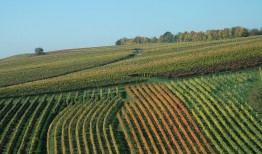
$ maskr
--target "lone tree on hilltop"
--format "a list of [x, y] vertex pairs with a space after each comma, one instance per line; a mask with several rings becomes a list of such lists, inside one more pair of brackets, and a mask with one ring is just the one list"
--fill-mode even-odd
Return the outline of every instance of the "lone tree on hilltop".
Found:
[[38, 55], [36, 56], [41, 55], [45, 54], [43, 49], [41, 48], [35, 48], [35, 55]]

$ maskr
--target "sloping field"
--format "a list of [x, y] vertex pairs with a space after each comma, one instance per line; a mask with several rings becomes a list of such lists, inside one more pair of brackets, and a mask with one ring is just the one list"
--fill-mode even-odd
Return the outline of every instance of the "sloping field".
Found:
[[0, 60], [0, 121], [0, 153], [47, 153], [51, 154], [70, 153], [110, 154], [135, 153], [224, 153], [262, 153], [262, 114], [258, 112], [261, 106], [259, 89], [262, 84], [262, 37], [249, 37], [236, 39], [205, 42], [133, 45], [117, 47], [107, 47], [58, 51], [49, 53], [43, 56], [20, 56]]
[[25, 58], [19, 58], [19, 59], [0, 62], [0, 77], [6, 80], [0, 80], [0, 87], [11, 85], [32, 81], [44, 79], [63, 75], [79, 71], [96, 67], [117, 61], [119, 59], [127, 57], [134, 52], [131, 50], [121, 50], [121, 52], [117, 52], [117, 51], [105, 48], [104, 50], [94, 50], [89, 49], [76, 51], [74, 52], [69, 52], [57, 54], [48, 54], [41, 56], [33, 56]]
[[108, 97], [100, 100], [94, 99], [88, 100], [87, 102], [77, 103], [76, 104], [67, 106], [53, 121], [50, 126], [48, 132], [47, 141], [47, 145], [48, 153], [111, 153], [119, 153], [119, 148], [116, 142], [115, 136], [113, 131], [114, 127], [111, 124], [114, 119], [116, 113], [121, 106], [121, 98], [117, 97], [112, 98]]
[[[0, 76], [4, 79], [0, 85], [14, 85], [0, 88], [0, 96], [5, 97], [53, 92], [57, 92], [70, 91], [88, 88], [117, 85], [126, 83], [146, 81], [145, 76], [172, 77], [177, 77], [228, 70], [236, 70], [242, 68], [262, 64], [262, 36], [258, 37], [251, 37], [238, 39], [204, 42], [182, 43], [151, 45], [139, 45], [119, 47], [106, 47], [100, 52], [100, 48], [87, 51], [83, 49], [72, 52], [66, 52], [59, 54], [52, 54], [41, 57], [33, 57], [32, 62], [27, 62], [28, 59], [21, 60], [21, 63], [15, 62], [4, 62], [0, 63], [1, 72]], [[142, 52], [134, 57], [116, 61], [116, 59], [123, 58], [138, 51]], [[35, 64], [39, 61], [40, 64]], [[38, 79], [48, 78], [43, 80]], [[26, 83], [28, 81], [34, 81]], [[21, 69], [22, 73], [19, 71]], [[52, 73], [54, 71], [57, 73]]]
[[215, 76], [207, 78], [196, 78], [183, 80], [175, 82], [167, 83], [168, 88], [172, 90], [177, 97], [186, 104], [197, 121], [216, 149], [221, 153], [260, 153], [262, 150], [262, 120], [246, 102], [245, 97], [248, 93], [249, 89], [251, 89], [252, 85], [250, 81], [255, 80], [257, 75], [255, 72], [247, 72], [243, 73], [228, 75]]
[[[211, 146], [206, 138], [200, 130], [197, 125], [193, 118], [188, 111], [184, 106], [170, 91], [166, 89], [161, 86], [155, 84], [153, 85], [145, 85], [134, 87], [128, 89], [129, 93], [134, 100], [130, 102], [130, 105], [126, 104], [125, 105], [121, 112], [122, 118], [118, 114], [119, 121], [122, 121], [122, 127], [128, 127], [129, 131], [133, 134], [131, 136], [135, 139], [135, 143], [129, 145], [132, 145], [131, 149], [136, 149], [136, 151], [147, 151], [147, 153], [191, 153], [191, 151], [195, 153], [214, 153], [214, 150]], [[126, 134], [127, 141], [129, 137]]]
[[148, 84], [142, 84], [126, 87], [127, 97], [126, 99], [125, 92], [117, 88], [109, 89], [104, 89], [70, 93], [64, 93], [56, 95], [49, 95], [1, 99], [0, 104], [1, 108], [0, 113], [1, 120], [0, 125], [0, 149], [1, 153], [118, 153], [261, 153], [262, 141], [262, 121], [261, 116], [254, 111], [247, 103], [247, 97], [252, 89], [261, 82], [258, 68], [240, 72], [230, 73], [223, 73], [216, 75], [209, 75], [184, 79], [179, 79], [168, 82], [159, 84], [154, 83]]
[[57, 98], [53, 96], [48, 97], [46, 96], [42, 96], [14, 99], [5, 100], [1, 105], [4, 105], [0, 112], [1, 116], [1, 121], [0, 130], [1, 134], [0, 139], [0, 149], [1, 153], [31, 153], [36, 152], [41, 153], [46, 143], [43, 139], [45, 138], [49, 124], [53, 117], [56, 116], [61, 109], [64, 105], [62, 102], [62, 95]]
[[[87, 113], [91, 118], [94, 115], [89, 111], [94, 110], [100, 108], [100, 110], [96, 112], [102, 115], [98, 124], [95, 119], [94, 126], [93, 124], [91, 129], [102, 126], [105, 128], [100, 131], [105, 131], [110, 134], [110, 128], [112, 136], [112, 130], [115, 126], [109, 125], [115, 116], [110, 115], [115, 113], [117, 108], [121, 107], [121, 100], [119, 96], [118, 89], [114, 89], [86, 91], [79, 93], [68, 93], [53, 95], [49, 95], [30, 97], [25, 97], [5, 99], [0, 101], [0, 153], [47, 153], [47, 148], [49, 153], [53, 153], [60, 150], [58, 148], [62, 148], [61, 142], [57, 143], [52, 140], [58, 140], [62, 142], [61, 137], [64, 137], [64, 125], [66, 128], [67, 133], [71, 133], [76, 130], [73, 126], [81, 129], [84, 121], [86, 125], [86, 120], [88, 120]], [[84, 131], [78, 132], [79, 134], [85, 133], [85, 129], [89, 130], [89, 126], [87, 129], [85, 124], [84, 127]], [[76, 143], [76, 137], [81, 137], [72, 135], [73, 141], [69, 141]], [[74, 116], [68, 116], [72, 113], [68, 112], [74, 109]], [[61, 136], [61, 130], [63, 130], [63, 136]], [[70, 129], [68, 129], [68, 124], [70, 125]], [[77, 151], [76, 146], [75, 149], [70, 149]], [[66, 138], [70, 137], [67, 134]], [[78, 123], [75, 122], [79, 119]], [[55, 147], [58, 147], [56, 150]]]

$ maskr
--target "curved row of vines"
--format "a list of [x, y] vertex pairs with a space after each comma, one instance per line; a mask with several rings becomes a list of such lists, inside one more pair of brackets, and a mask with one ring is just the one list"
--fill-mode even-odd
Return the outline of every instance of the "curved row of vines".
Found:
[[[118, 97], [120, 88], [112, 88], [110, 89], [94, 89], [89, 91], [66, 93], [60, 94], [24, 97], [5, 99], [0, 100], [0, 153], [17, 153], [21, 154], [28, 153], [47, 153], [47, 147], [49, 147], [49, 142], [47, 145], [46, 139], [50, 137], [48, 133], [49, 127], [52, 128], [52, 121], [56, 121], [67, 108], [74, 107], [79, 108], [82, 106], [93, 105], [100, 106], [103, 97], [114, 98], [116, 99], [110, 101], [112, 106], [108, 106], [105, 110], [110, 108], [110, 111], [115, 112], [115, 107], [119, 106], [121, 101]], [[104, 115], [101, 115], [101, 120], [103, 119], [105, 123], [99, 123], [98, 127], [100, 128], [101, 124], [104, 127], [103, 131], [110, 132], [109, 137], [113, 136], [112, 132], [114, 126], [109, 125], [109, 121], [113, 119], [110, 114], [108, 113]], [[76, 123], [71, 122], [66, 124], [68, 124], [76, 126]], [[85, 103], [89, 100], [95, 103]], [[81, 113], [82, 108], [77, 115]], [[75, 130], [70, 128], [71, 132]], [[73, 117], [76, 118], [76, 115]]]
[[94, 98], [78, 103], [68, 105], [53, 121], [49, 127], [48, 131], [47, 140], [47, 149], [48, 153], [52, 154], [65, 153], [89, 153], [96, 154], [115, 153], [119, 154], [121, 150], [118, 145], [116, 139], [116, 131], [113, 131], [116, 126], [114, 121], [119, 108], [121, 108], [122, 104], [121, 98], [117, 96], [113, 97], [106, 97], [98, 99]]

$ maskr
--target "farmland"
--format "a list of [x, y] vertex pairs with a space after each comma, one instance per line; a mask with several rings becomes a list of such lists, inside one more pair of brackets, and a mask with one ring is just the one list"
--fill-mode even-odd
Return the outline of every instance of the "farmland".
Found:
[[[213, 144], [220, 153], [238, 153], [242, 152], [247, 153], [259, 153], [261, 150], [262, 137], [261, 130], [261, 117], [254, 113], [252, 108], [245, 102], [245, 93], [248, 93], [248, 89], [252, 86], [248, 82], [248, 80], [254, 80], [251, 75], [255, 75], [250, 72], [239, 75], [223, 75], [206, 79], [202, 78], [198, 78], [167, 83], [167, 86], [184, 102], [188, 102], [186, 106], [191, 109], [192, 113], [207, 135]], [[184, 93], [183, 91], [187, 91], [189, 93]]]
[[[121, 100], [118, 94], [118, 89], [108, 89], [105, 91], [101, 90], [97, 91], [84, 91], [81, 93], [66, 93], [54, 95], [46, 95], [30, 97], [23, 97], [11, 99], [1, 100], [1, 109], [0, 113], [1, 119], [0, 128], [1, 132], [0, 139], [0, 151], [8, 153], [47, 153], [46, 147], [48, 147], [48, 152], [52, 153], [57, 150], [53, 150], [55, 147], [50, 146], [54, 139], [56, 140], [58, 135], [62, 133], [61, 131], [64, 125], [60, 126], [60, 120], [62, 124], [68, 121], [75, 121], [74, 118], [82, 117], [81, 121], [73, 125], [80, 129], [80, 124], [86, 123], [88, 119], [84, 114], [90, 113], [88, 109], [93, 110], [98, 109], [98, 107], [103, 107], [103, 105], [107, 105], [105, 109], [110, 109], [111, 112], [105, 112], [105, 117], [101, 117], [99, 122], [105, 127], [103, 130], [110, 134], [110, 128], [112, 133], [112, 127], [109, 121], [113, 121], [112, 116], [116, 111], [114, 107], [121, 107]], [[71, 120], [65, 117], [61, 119], [61, 116], [65, 113], [69, 115], [73, 109], [78, 112]], [[75, 109], [79, 109], [82, 108], [79, 112]], [[46, 140], [51, 141], [47, 144]], [[59, 147], [62, 148], [61, 143]], [[62, 120], [65, 118], [67, 121]]]
[[95, 153], [99, 154], [146, 153], [262, 153], [262, 124], [261, 101], [262, 69], [262, 36], [249, 37], [211, 41], [169, 43], [139, 44], [90, 48], [72, 49], [49, 52], [43, 56], [24, 55], [16, 56], [0, 60], [0, 153]]
[[[119, 85], [127, 83], [141, 82], [147, 80], [144, 76], [174, 77], [189, 76], [193, 74], [201, 74], [229, 70], [237, 70], [241, 68], [258, 65], [262, 64], [262, 54], [261, 50], [262, 46], [261, 39], [261, 35], [256, 37], [241, 38], [230, 40], [225, 40], [205, 42], [174, 43], [168, 44], [136, 45], [116, 47], [105, 47], [105, 49], [80, 49], [76, 51], [70, 51], [59, 54], [48, 54], [42, 57], [31, 57], [30, 60], [35, 61], [34, 65], [27, 62], [28, 58], [9, 62], [2, 62], [1, 67], [3, 71], [0, 75], [3, 78], [0, 90], [1, 97], [20, 96], [31, 94], [41, 94], [49, 92], [58, 92], [71, 91], [81, 89], [105, 86]], [[138, 49], [143, 51], [134, 58], [130, 57], [124, 60], [106, 65], [102, 63], [110, 56], [112, 61], [135, 53]], [[25, 67], [36, 67], [38, 59], [46, 59], [53, 62], [41, 64], [39, 67], [26, 71], [22, 69], [22, 73], [18, 71], [5, 71], [9, 68], [16, 70]], [[94, 52], [95, 56], [91, 58], [101, 67], [88, 68], [90, 66], [87, 59], [82, 55], [90, 55]], [[85, 63], [79, 62], [72, 57], [72, 62], [70, 58], [74, 52], [77, 57], [81, 56]], [[53, 71], [62, 72], [63, 75], [55, 77], [46, 72], [51, 72]], [[104, 54], [108, 52], [112, 52], [114, 56]], [[42, 76], [39, 71], [47, 75]], [[71, 70], [74, 72], [68, 73], [65, 72]], [[81, 70], [79, 66], [86, 68]], [[24, 61], [25, 65], [19, 63]], [[66, 56], [68, 60], [63, 60]], [[61, 57], [61, 61], [56, 59]], [[59, 63], [57, 65], [52, 63]]]

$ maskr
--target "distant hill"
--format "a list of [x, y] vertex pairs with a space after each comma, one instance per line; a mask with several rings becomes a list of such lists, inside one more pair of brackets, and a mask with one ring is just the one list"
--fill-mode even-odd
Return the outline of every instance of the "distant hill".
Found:
[[27, 58], [32, 56], [34, 54], [19, 54], [17, 55], [11, 56], [6, 58], [0, 59], [0, 62], [8, 61], [12, 61], [22, 58]]

